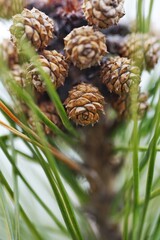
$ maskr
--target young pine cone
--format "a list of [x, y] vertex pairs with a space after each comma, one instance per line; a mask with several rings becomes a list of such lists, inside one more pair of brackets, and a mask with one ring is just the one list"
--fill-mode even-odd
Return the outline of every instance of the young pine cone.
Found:
[[[112, 101], [112, 106], [116, 111], [120, 119], [121, 118], [127, 118], [131, 117], [132, 113], [131, 114], [132, 109], [132, 105], [130, 95], [126, 94], [122, 94], [124, 95], [118, 97], [116, 100]], [[148, 102], [147, 104], [148, 96], [146, 93], [140, 93], [138, 97], [138, 102], [137, 100], [138, 108], [138, 113], [137, 113], [140, 118], [143, 117], [146, 112], [148, 108]]]
[[86, 26], [82, 26], [84, 27], [76, 28], [69, 33], [64, 39], [66, 55], [68, 59], [72, 61], [72, 63], [81, 69], [83, 69], [88, 68], [97, 64], [100, 64], [100, 61], [107, 51], [107, 48], [105, 42], [105, 37], [102, 33], [98, 31], [93, 29], [93, 27]]
[[126, 58], [122, 58], [117, 56], [118, 57], [112, 58], [111, 58], [104, 63], [101, 70], [101, 80], [103, 84], [105, 84], [109, 91], [115, 93], [119, 95], [121, 95], [124, 93], [129, 93], [130, 89], [130, 88], [133, 84], [138, 83], [139, 85], [140, 79], [140, 69], [136, 66], [133, 64], [132, 60]]
[[18, 54], [15, 46], [12, 41], [11, 41], [8, 39], [4, 39], [0, 47], [0, 51], [3, 59], [5, 61], [9, 68], [10, 68], [14, 67], [12, 66], [18, 63]]
[[118, 23], [120, 18], [124, 16], [124, 7], [123, 9], [124, 0], [84, 0], [83, 6], [82, 6], [86, 19], [90, 25], [95, 25], [98, 27], [103, 28], [107, 28]]
[[156, 64], [157, 63], [160, 56], [160, 39], [154, 36], [150, 36], [149, 34], [138, 34], [132, 33], [134, 34], [130, 34], [125, 37], [123, 42], [120, 45], [119, 54], [123, 57], [127, 57], [133, 59], [140, 68], [141, 66], [141, 68], [145, 66], [147, 70], [151, 70]]
[[10, 19], [11, 18], [16, 14], [21, 12], [23, 8], [24, 2], [26, 0], [15, 0], [17, 1], [9, 0], [0, 0], [0, 18]]
[[[62, 85], [63, 85], [66, 77], [67, 77], [68, 73], [68, 65], [63, 55], [54, 50], [52, 51], [44, 50], [40, 56], [39, 54], [39, 64], [40, 62], [42, 68], [50, 77], [51, 81], [54, 85], [57, 88]], [[35, 67], [34, 63], [31, 63], [27, 69], [26, 77], [28, 81], [30, 81], [34, 86], [38, 92], [42, 93], [46, 91], [46, 86], [44, 81], [40, 75], [39, 70]]]
[[104, 98], [100, 93], [98, 89], [90, 84], [82, 83], [72, 88], [74, 89], [70, 90], [72, 91], [69, 91], [69, 95], [64, 104], [67, 110], [68, 117], [74, 121], [77, 124], [84, 126], [91, 124], [93, 125], [97, 122], [99, 121], [99, 116], [100, 112], [104, 113], [104, 108], [103, 106], [104, 102]]
[[[57, 127], [62, 128], [62, 126], [63, 126], [59, 116], [58, 115], [58, 114], [54, 105], [51, 101], [44, 101], [39, 104], [39, 106], [40, 110], [45, 114], [48, 119], [54, 123]], [[36, 122], [35, 122], [33, 117], [30, 111], [29, 113], [29, 117], [28, 121], [32, 128], [36, 131]], [[43, 126], [44, 130], [47, 135], [51, 135], [53, 133], [52, 131], [47, 125], [43, 124]]]
[[51, 39], [53, 39], [54, 25], [54, 21], [50, 18], [44, 13], [35, 8], [31, 9], [33, 10], [24, 9], [21, 14], [18, 14], [13, 17], [13, 24], [10, 29], [11, 35], [12, 33], [13, 41], [16, 43], [22, 44], [25, 39], [28, 39], [32, 44], [35, 48], [37, 50], [42, 50], [47, 47]]

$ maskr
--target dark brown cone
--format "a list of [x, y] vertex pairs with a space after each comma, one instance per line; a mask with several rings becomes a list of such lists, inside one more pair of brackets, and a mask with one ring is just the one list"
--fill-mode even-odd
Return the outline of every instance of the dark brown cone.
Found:
[[134, 64], [130, 59], [118, 57], [113, 57], [115, 58], [110, 58], [110, 59], [106, 61], [102, 67], [101, 72], [101, 77], [100, 77], [103, 84], [105, 84], [109, 91], [115, 93], [119, 95], [121, 95], [124, 93], [129, 93], [131, 87], [134, 83], [138, 83], [139, 85], [140, 79], [140, 69], [136, 66]]
[[42, 50], [48, 46], [49, 42], [53, 39], [54, 27], [54, 23], [52, 19], [50, 18], [44, 13], [35, 8], [31, 9], [33, 10], [24, 9], [21, 14], [18, 14], [13, 17], [13, 24], [10, 29], [11, 35], [12, 33], [13, 40], [16, 44], [18, 42], [19, 45], [23, 44], [24, 40], [28, 39], [32, 44], [35, 48], [37, 50]]
[[74, 89], [70, 90], [72, 91], [69, 91], [69, 95], [67, 99], [66, 99], [64, 103], [67, 110], [68, 117], [71, 119], [77, 124], [84, 126], [91, 124], [93, 125], [97, 122], [99, 121], [100, 115], [99, 117], [100, 112], [104, 113], [104, 106], [103, 108], [104, 102], [104, 98], [100, 93], [98, 89], [90, 84], [82, 83], [72, 88]]
[[[54, 123], [57, 127], [62, 129], [63, 127], [62, 123], [54, 105], [51, 101], [43, 101], [45, 102], [41, 102], [39, 105], [40, 110], [45, 114], [48, 119]], [[35, 122], [33, 117], [30, 111], [29, 113], [29, 117], [28, 121], [32, 128], [36, 131], [36, 122]], [[52, 135], [53, 133], [51, 129], [46, 125], [43, 123], [42, 123], [44, 130], [47, 135]]]
[[99, 64], [101, 60], [106, 53], [107, 52], [107, 48], [105, 42], [106, 42], [105, 37], [102, 33], [98, 31], [93, 29], [93, 27], [86, 26], [82, 26], [84, 27], [76, 28], [69, 33], [64, 39], [66, 55], [67, 59], [68, 59], [75, 65], [81, 69], [89, 68], [92, 66]]
[[157, 63], [160, 56], [160, 38], [159, 40], [156, 36], [152, 36], [148, 34], [136, 34], [135, 33], [127, 35], [121, 43], [120, 46], [119, 54], [123, 57], [127, 57], [133, 59], [139, 67], [143, 68], [144, 66], [147, 70], [151, 70], [156, 64]]
[[[49, 75], [50, 75], [51, 82], [53, 83], [56, 88], [64, 84], [65, 78], [67, 77], [68, 73], [68, 65], [66, 61], [64, 56], [56, 51], [55, 50], [53, 51], [44, 50], [39, 57], [39, 63], [41, 64], [43, 71]], [[42, 93], [46, 91], [46, 88], [45, 83], [41, 76], [40, 75], [38, 70], [35, 66], [34, 64], [30, 64], [28, 68], [27, 67], [26, 76], [27, 80], [32, 82], [33, 86], [35, 87], [38, 92]]]

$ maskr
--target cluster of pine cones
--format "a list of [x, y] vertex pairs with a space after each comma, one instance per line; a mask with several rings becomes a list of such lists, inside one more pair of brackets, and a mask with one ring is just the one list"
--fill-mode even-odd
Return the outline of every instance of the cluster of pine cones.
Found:
[[[11, 40], [4, 40], [1, 46], [1, 51], [6, 62], [11, 70], [13, 78], [22, 88], [32, 87], [37, 97], [37, 104], [50, 120], [61, 128], [62, 124], [57, 112], [47, 93], [45, 82], [34, 63], [34, 59], [27, 59], [23, 58], [22, 44], [27, 40], [34, 48], [38, 55], [38, 59], [44, 71], [50, 76], [50, 80], [57, 90], [64, 105], [69, 118], [78, 125], [86, 126], [90, 124], [93, 125], [99, 121], [101, 113], [105, 114], [105, 108], [106, 102], [112, 106], [115, 110], [120, 118], [125, 118], [131, 116], [130, 108], [132, 104], [132, 88], [137, 93], [138, 114], [142, 116], [148, 107], [146, 94], [141, 92], [139, 86], [143, 69], [150, 70], [154, 67], [159, 58], [160, 48], [160, 40], [155, 36], [148, 34], [130, 33], [123, 37], [116, 48], [116, 53], [107, 52], [112, 47], [108, 46], [107, 36], [109, 32], [107, 29], [116, 28], [118, 32], [118, 27], [113, 25], [117, 25], [121, 17], [124, 17], [124, 0], [83, 0], [66, 1], [58, 0], [49, 0], [44, 3], [44, 1], [26, 1], [24, 10], [13, 17], [13, 23], [10, 29], [11, 35]], [[27, 112], [28, 121], [34, 125], [31, 114]], [[50, 134], [50, 130], [44, 126], [47, 134]], [[108, 44], [112, 46], [112, 41]]]

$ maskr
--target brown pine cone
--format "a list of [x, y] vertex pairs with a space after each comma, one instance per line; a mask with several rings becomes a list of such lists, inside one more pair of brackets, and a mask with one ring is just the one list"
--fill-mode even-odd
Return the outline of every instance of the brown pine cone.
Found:
[[[132, 108], [132, 105], [130, 95], [126, 94], [122, 94], [124, 95], [117, 97], [117, 99], [113, 101], [112, 102], [112, 106], [116, 111], [120, 119], [121, 118], [130, 118], [132, 114], [131, 112]], [[148, 108], [148, 102], [147, 104], [148, 96], [146, 93], [140, 93], [138, 97], [138, 102], [137, 100], [138, 108], [138, 115], [141, 119], [143, 117], [146, 112]]]
[[91, 124], [93, 125], [97, 122], [99, 121], [99, 116], [100, 112], [104, 112], [104, 106], [103, 108], [104, 102], [104, 98], [96, 87], [95, 87], [90, 84], [82, 83], [72, 88], [74, 89], [70, 90], [72, 91], [69, 91], [69, 95], [67, 99], [66, 99], [64, 103], [67, 110], [68, 117], [74, 121], [77, 124], [84, 126]]
[[14, 67], [12, 66], [18, 63], [18, 54], [15, 46], [12, 41], [11, 41], [8, 39], [4, 39], [0, 47], [0, 49], [2, 56], [3, 60], [5, 61], [9, 68], [10, 68]]
[[[49, 120], [53, 122], [56, 126], [62, 129], [63, 126], [59, 116], [58, 115], [58, 114], [54, 105], [51, 101], [44, 101], [39, 104], [39, 106], [40, 110], [46, 115]], [[29, 110], [29, 117], [28, 122], [31, 126], [33, 129], [34, 130], [36, 131], [36, 125], [37, 123], [35, 122], [31, 112]], [[47, 135], [49, 135], [53, 134], [52, 130], [46, 125], [43, 123], [42, 123], [44, 130]]]
[[139, 94], [138, 101], [138, 105], [139, 103], [138, 108], [138, 115], [141, 117], [143, 117], [147, 110], [149, 106], [147, 102], [148, 98], [148, 94], [147, 94], [143, 92]]
[[37, 50], [42, 50], [47, 47], [51, 39], [53, 39], [54, 27], [54, 23], [52, 19], [50, 18], [44, 13], [35, 8], [31, 9], [33, 10], [24, 9], [21, 14], [18, 14], [13, 17], [13, 24], [10, 29], [11, 35], [12, 33], [13, 40], [16, 44], [18, 42], [20, 45], [25, 41], [23, 40], [28, 39], [32, 44], [35, 48]]
[[71, 60], [73, 64], [82, 69], [88, 68], [97, 64], [100, 64], [100, 62], [102, 58], [106, 53], [107, 52], [107, 48], [105, 42], [105, 37], [102, 33], [98, 31], [93, 29], [93, 27], [86, 26], [82, 26], [84, 27], [76, 28], [73, 30], [64, 38], [65, 48], [67, 59]]
[[18, 64], [15, 64], [12, 68], [11, 73], [13, 78], [18, 84], [24, 88], [28, 86], [29, 84], [29, 83], [26, 78], [25, 71], [25, 70], [27, 66], [26, 64], [22, 65], [22, 66]]
[[[11, 70], [9, 74], [7, 79], [6, 80], [6, 86], [7, 90], [11, 96], [14, 96], [16, 100], [18, 105], [22, 104], [22, 101], [24, 105], [25, 104], [17, 93], [17, 89], [16, 86], [18, 86], [24, 88], [28, 88], [26, 87], [30, 86], [30, 81], [29, 83], [26, 79], [25, 71], [27, 64], [22, 65], [16, 64], [14, 65], [13, 65]], [[18, 113], [18, 109], [16, 112]], [[16, 109], [16, 106], [15, 107]]]
[[101, 77], [100, 77], [103, 84], [105, 84], [109, 91], [115, 93], [119, 95], [121, 95], [124, 93], [129, 93], [130, 89], [130, 88], [134, 83], [138, 83], [139, 85], [140, 79], [140, 69], [136, 66], [134, 64], [131, 59], [123, 58], [116, 56], [118, 57], [111, 58], [104, 63], [101, 70]]
[[0, 0], [0, 18], [10, 19], [11, 18], [16, 14], [20, 13], [22, 10], [24, 5], [24, 1], [26, 0], [15, 0], [17, 1], [9, 0]]
[[[45, 72], [50, 75], [51, 81], [54, 85], [57, 88], [62, 85], [63, 85], [66, 77], [67, 77], [68, 73], [68, 65], [63, 55], [54, 50], [52, 51], [44, 50], [39, 57], [39, 61], [44, 71]], [[32, 82], [32, 83], [38, 92], [42, 93], [46, 91], [46, 88], [45, 83], [41, 76], [40, 75], [39, 70], [35, 67], [34, 63], [31, 63], [27, 69], [26, 73], [26, 77], [28, 81]]]
[[103, 28], [107, 28], [118, 23], [121, 17], [123, 17], [125, 13], [123, 8], [124, 0], [84, 0], [82, 8], [83, 8], [84, 14], [86, 18], [86, 19], [90, 25], [95, 25], [98, 27]]
[[157, 63], [160, 56], [160, 39], [157, 38], [157, 37], [149, 35], [150, 34], [138, 34], [132, 33], [134, 34], [130, 34], [125, 37], [123, 42], [121, 42], [119, 52], [120, 56], [125, 57], [127, 57], [133, 59], [139, 67], [143, 68], [144, 66], [147, 70], [151, 70], [156, 64]]

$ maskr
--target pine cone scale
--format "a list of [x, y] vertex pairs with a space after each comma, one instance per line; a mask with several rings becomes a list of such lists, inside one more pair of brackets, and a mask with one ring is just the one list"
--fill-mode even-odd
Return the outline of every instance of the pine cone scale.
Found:
[[[85, 104], [85, 108], [90, 112], [95, 113], [97, 112], [97, 109], [95, 105], [93, 104], [95, 103], [87, 103], [89, 104]], [[98, 110], [99, 110], [99, 109], [98, 108]]]

